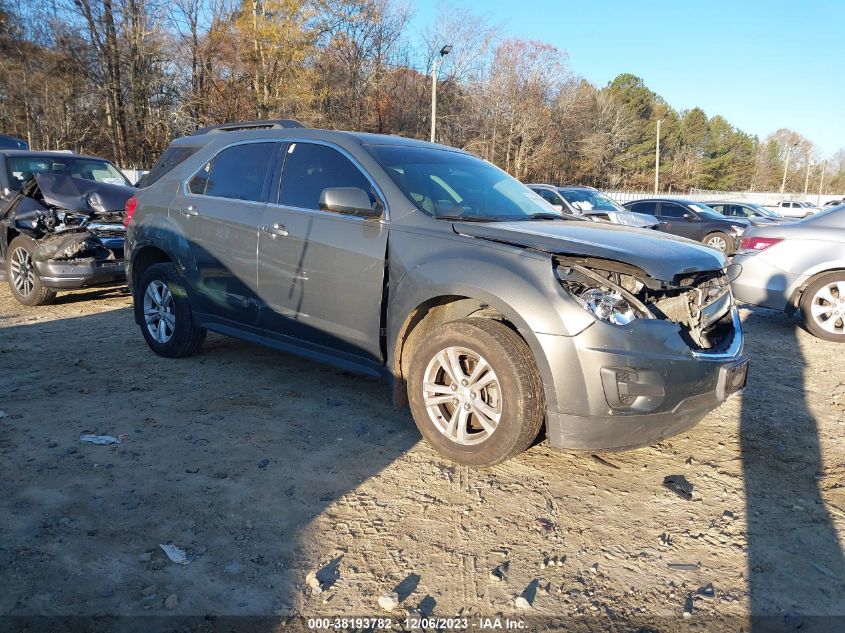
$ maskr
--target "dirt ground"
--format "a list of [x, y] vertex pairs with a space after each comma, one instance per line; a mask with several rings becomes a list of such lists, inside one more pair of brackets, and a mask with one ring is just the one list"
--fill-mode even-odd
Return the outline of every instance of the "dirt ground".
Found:
[[[835, 631], [834, 622], [813, 617], [845, 615], [845, 377], [842, 347], [812, 338], [782, 313], [742, 310], [752, 365], [747, 393], [728, 402], [691, 431], [651, 448], [597, 457], [553, 451], [542, 442], [509, 463], [477, 471], [445, 462], [420, 440], [408, 411], [393, 408], [385, 385], [242, 342], [211, 334], [199, 356], [169, 361], [151, 354], [132, 320], [129, 297], [118, 291], [63, 293], [55, 306], [33, 309], [17, 305], [3, 283], [0, 302], [0, 615], [381, 616], [400, 621], [407, 614], [440, 617], [505, 615], [542, 629], [574, 624], [592, 629], [647, 630], [748, 630], [748, 616], [771, 616], [756, 627]], [[690, 501], [662, 486], [666, 475], [684, 475], [695, 487]], [[88, 433], [121, 436], [120, 445], [102, 446], [79, 442]], [[171, 563], [159, 544], [173, 544], [187, 552], [188, 564]], [[400, 605], [390, 613], [378, 604], [379, 597], [395, 590]]]

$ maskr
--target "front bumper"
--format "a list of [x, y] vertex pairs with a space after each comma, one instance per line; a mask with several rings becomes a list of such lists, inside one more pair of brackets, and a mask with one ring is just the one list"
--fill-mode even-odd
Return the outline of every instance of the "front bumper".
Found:
[[104, 260], [82, 259], [80, 260], [51, 260], [35, 262], [36, 269], [43, 286], [55, 289], [80, 289], [94, 286], [118, 284], [124, 282], [126, 278], [124, 259]]
[[547, 436], [552, 447], [581, 450], [620, 450], [650, 445], [690, 428], [723, 402], [741, 385], [728, 386], [733, 368], [738, 368], [744, 386], [743, 336], [737, 309], [731, 307], [734, 335], [729, 347], [722, 353], [693, 352], [680, 336], [678, 326], [668, 321], [639, 319], [624, 327], [597, 322], [575, 337], [539, 335], [552, 369], [552, 385], [546, 384], [547, 395], [551, 388], [554, 396], [546, 400], [558, 403], [547, 412]]

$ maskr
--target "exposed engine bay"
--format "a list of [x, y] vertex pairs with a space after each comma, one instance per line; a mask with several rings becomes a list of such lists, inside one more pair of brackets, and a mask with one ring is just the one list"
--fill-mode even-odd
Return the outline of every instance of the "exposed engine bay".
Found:
[[724, 269], [676, 275], [671, 281], [656, 280], [634, 266], [609, 260], [558, 256], [556, 260], [558, 276], [564, 286], [581, 305], [600, 319], [618, 325], [625, 325], [636, 318], [659, 319], [677, 323], [685, 340], [692, 350], [717, 353], [726, 350], [733, 340], [734, 330], [732, 315], [733, 298], [730, 289], [730, 267]]
[[101, 183], [63, 175], [39, 173], [33, 175], [0, 213], [0, 225], [31, 238], [38, 243], [31, 257], [34, 262], [84, 260], [107, 261], [122, 260], [125, 229], [123, 225], [123, 206], [134, 190], [130, 187]]

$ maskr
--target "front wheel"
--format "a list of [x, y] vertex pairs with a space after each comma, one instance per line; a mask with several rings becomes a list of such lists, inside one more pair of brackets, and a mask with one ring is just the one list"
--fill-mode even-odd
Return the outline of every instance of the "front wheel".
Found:
[[182, 277], [174, 265], [169, 263], [160, 263], [152, 266], [143, 274], [133, 297], [137, 320], [140, 321], [142, 333], [149, 347], [158, 355], [171, 358], [189, 356], [196, 352], [205, 338], [207, 331], [195, 324]]
[[835, 271], [821, 275], [807, 286], [801, 296], [800, 305], [804, 325], [810, 333], [819, 338], [830, 341], [839, 342], [845, 342], [845, 271]]
[[481, 318], [470, 318], [443, 324], [434, 328], [427, 338], [413, 353], [410, 365], [408, 388], [409, 403], [416, 424], [426, 441], [442, 454], [453, 461], [472, 466], [489, 466], [503, 461], [527, 449], [540, 432], [544, 416], [544, 399], [542, 383], [531, 351], [518, 334], [500, 322]]
[[704, 238], [703, 242], [705, 245], [725, 253], [727, 253], [729, 249], [730, 239], [727, 234], [720, 232], [714, 232], [709, 234]]
[[48, 305], [54, 301], [56, 296], [56, 291], [44, 286], [37, 273], [32, 255], [37, 245], [35, 241], [25, 236], [18, 236], [12, 240], [8, 247], [7, 270], [7, 278], [12, 294], [19, 303], [28, 306]]

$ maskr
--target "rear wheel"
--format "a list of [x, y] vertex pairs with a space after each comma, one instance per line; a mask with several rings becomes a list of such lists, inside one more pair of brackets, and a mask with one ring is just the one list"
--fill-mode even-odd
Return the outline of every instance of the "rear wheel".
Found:
[[705, 245], [725, 253], [727, 253], [729, 249], [730, 239], [727, 234], [720, 232], [714, 232], [706, 235], [703, 241]]
[[410, 406], [415, 422], [426, 441], [446, 457], [458, 463], [475, 466], [489, 466], [503, 461], [527, 449], [539, 433], [544, 417], [544, 400], [541, 380], [531, 350], [516, 333], [502, 323], [488, 319], [471, 318], [440, 325], [431, 331], [424, 342], [412, 354], [408, 385]]
[[56, 296], [56, 291], [44, 286], [35, 268], [32, 255], [36, 247], [36, 242], [30, 238], [23, 236], [17, 236], [9, 245], [7, 263], [7, 278], [12, 293], [16, 300], [24, 305], [31, 306], [46, 305], [52, 303]]
[[169, 263], [160, 263], [151, 266], [141, 277], [141, 281], [135, 290], [134, 305], [144, 338], [149, 346], [155, 353], [165, 357], [174, 358], [192, 355], [197, 351], [205, 338], [207, 331], [195, 324], [182, 277], [174, 265]]
[[808, 285], [801, 296], [800, 306], [805, 327], [812, 334], [821, 339], [838, 342], [845, 342], [845, 271], [835, 271], [821, 275]]

